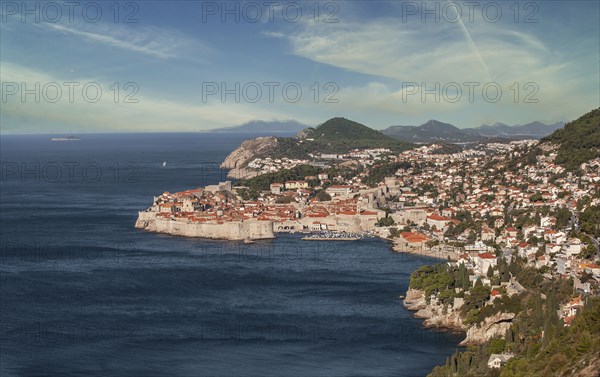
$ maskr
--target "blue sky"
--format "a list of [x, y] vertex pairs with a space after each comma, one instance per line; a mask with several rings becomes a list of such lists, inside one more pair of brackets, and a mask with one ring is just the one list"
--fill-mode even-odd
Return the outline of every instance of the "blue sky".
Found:
[[343, 116], [379, 129], [392, 125], [418, 125], [432, 118], [469, 128], [484, 123], [522, 124], [537, 120], [545, 122], [568, 121], [600, 105], [600, 10], [598, 1], [477, 2], [453, 2], [350, 1], [264, 2], [136, 1], [116, 3], [112, 1], [79, 2], [71, 8], [63, 2], [12, 2], [2, 0], [0, 31], [1, 133], [59, 133], [133, 131], [194, 131], [241, 124], [251, 120], [279, 120], [294, 119], [314, 126], [334, 116]]

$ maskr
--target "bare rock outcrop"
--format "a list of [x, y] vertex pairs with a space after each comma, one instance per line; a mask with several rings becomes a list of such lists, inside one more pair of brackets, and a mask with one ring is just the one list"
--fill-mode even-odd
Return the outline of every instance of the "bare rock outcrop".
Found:
[[437, 301], [435, 298], [431, 298], [429, 304], [426, 300], [424, 291], [410, 288], [407, 292], [404, 301], [404, 305], [408, 310], [415, 311], [414, 317], [424, 319], [424, 327], [446, 328], [451, 330], [466, 331], [466, 337], [460, 344], [461, 346], [482, 344], [497, 336], [503, 337], [510, 327], [515, 316], [515, 313], [498, 313], [487, 318], [481, 323], [469, 326], [464, 323], [460, 311], [464, 301], [460, 298], [455, 298], [453, 304], [445, 306]]
[[276, 137], [269, 136], [267, 137], [260, 137], [253, 139], [244, 141], [241, 145], [229, 154], [225, 159], [221, 165], [222, 168], [231, 169], [243, 167], [251, 160], [277, 146], [278, 142]]
[[221, 168], [227, 169], [231, 169], [228, 174], [229, 178], [243, 179], [250, 178], [257, 175], [257, 172], [246, 168], [246, 165], [252, 160], [262, 155], [278, 146], [278, 141], [276, 137], [269, 136], [267, 137], [260, 137], [253, 139], [244, 141], [241, 145], [230, 153], [225, 159], [221, 165]]
[[427, 304], [423, 290], [409, 289], [404, 300], [404, 305], [408, 310], [415, 311], [414, 317], [424, 319], [424, 326], [427, 327], [446, 328], [454, 330], [462, 331], [466, 330], [466, 326], [464, 325], [459, 311], [460, 307], [457, 305], [448, 306], [444, 307], [444, 305], [432, 300]]
[[296, 138], [301, 140], [312, 137], [314, 134], [314, 129], [312, 128], [305, 128], [297, 133]]
[[489, 317], [488, 317], [481, 323], [471, 326], [467, 331], [466, 337], [460, 344], [461, 346], [477, 344], [482, 344], [497, 336], [503, 337], [508, 329], [509, 329], [515, 316], [515, 313], [498, 313]]
[[587, 364], [585, 368], [578, 372], [573, 375], [576, 377], [597, 377], [598, 375], [598, 371], [600, 371], [600, 355], [596, 355], [591, 358], [591, 359]]
[[407, 292], [403, 301], [404, 306], [409, 310], [413, 311], [417, 311], [425, 308], [427, 305], [424, 295], [424, 291], [415, 289], [409, 288]]

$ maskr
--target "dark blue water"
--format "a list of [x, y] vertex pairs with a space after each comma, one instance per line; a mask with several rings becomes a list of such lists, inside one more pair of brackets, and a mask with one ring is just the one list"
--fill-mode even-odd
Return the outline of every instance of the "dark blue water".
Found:
[[2, 169], [0, 215], [1, 252], [0, 287], [0, 375], [5, 376], [334, 376], [423, 376], [455, 350], [460, 336], [427, 330], [404, 309], [398, 296], [406, 291], [410, 272], [431, 260], [392, 253], [384, 241], [372, 239], [350, 243], [304, 242], [295, 236], [281, 236], [275, 240], [250, 244], [180, 238], [137, 231], [133, 226], [139, 210], [151, 205], [152, 195], [215, 183], [225, 175], [217, 166], [247, 135], [191, 134], [134, 134], [126, 135], [83, 135], [79, 142], [49, 142], [49, 136], [1, 136]]

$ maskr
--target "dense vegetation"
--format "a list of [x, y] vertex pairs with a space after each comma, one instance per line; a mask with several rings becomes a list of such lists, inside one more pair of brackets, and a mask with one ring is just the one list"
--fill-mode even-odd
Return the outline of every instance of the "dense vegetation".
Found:
[[[524, 261], [513, 257], [514, 261], [508, 267], [509, 271], [528, 290], [511, 298], [504, 294], [491, 305], [477, 307], [479, 303], [487, 299], [486, 293], [482, 286], [476, 283], [475, 287], [464, 293], [466, 307], [462, 311], [466, 322], [476, 323], [491, 315], [501, 312], [512, 312], [517, 314], [505, 336], [501, 338], [495, 338], [481, 346], [469, 346], [466, 351], [457, 352], [447, 359], [445, 365], [436, 367], [429, 376], [434, 377], [464, 376], [515, 377], [538, 376], [564, 376], [571, 375], [593, 363], [596, 369], [600, 366], [600, 299], [588, 297], [585, 306], [570, 327], [564, 327], [556, 312], [560, 303], [570, 300], [573, 295], [572, 280], [546, 280], [542, 278], [540, 271], [525, 266]], [[444, 292], [444, 286], [456, 286], [451, 276], [456, 275], [441, 267], [430, 266], [419, 269], [411, 283], [434, 292]], [[488, 369], [487, 362], [491, 353], [512, 353], [516, 356], [501, 370]]]
[[399, 141], [361, 124], [344, 118], [339, 117], [330, 119], [315, 129], [312, 136], [313, 141], [307, 141], [306, 143], [325, 150], [333, 152], [343, 152], [350, 149], [361, 148], [388, 148], [394, 151], [402, 151], [409, 148], [411, 144]]
[[458, 153], [462, 151], [464, 149], [460, 146], [455, 144], [443, 143], [435, 143], [441, 146], [440, 147], [431, 153], [436, 154], [449, 154]]
[[588, 234], [596, 237], [600, 237], [600, 206], [589, 206], [580, 214], [581, 230]]
[[[596, 368], [600, 367], [600, 300], [589, 298], [587, 303], [570, 327], [563, 327], [552, 313], [548, 313], [548, 317], [543, 327], [543, 337], [535, 344], [528, 346], [520, 342], [524, 348], [517, 358], [511, 360], [499, 375], [503, 377], [532, 376], [563, 376], [574, 375], [573, 371], [581, 370], [592, 362], [596, 364]], [[511, 336], [519, 343], [518, 332]]]
[[592, 159], [600, 157], [600, 107], [565, 125], [563, 129], [559, 129], [541, 141], [560, 144], [555, 162], [562, 165], [569, 170], [577, 170], [581, 164]]
[[370, 171], [369, 174], [362, 179], [362, 182], [370, 186], [374, 186], [383, 181], [387, 177], [393, 177], [398, 170], [402, 168], [405, 169], [411, 167], [411, 163], [407, 162], [403, 162], [399, 163], [395, 162], [389, 162], [387, 163], [383, 163], [373, 167]]
[[[570, 327], [563, 327], [556, 315], [552, 313], [548, 304], [544, 305], [542, 299], [538, 296], [530, 296], [523, 311], [531, 315], [521, 315], [515, 322], [504, 338], [495, 338], [481, 346], [471, 346], [464, 352], [457, 352], [448, 358], [445, 365], [436, 367], [428, 377], [448, 377], [452, 376], [471, 377], [522, 377], [569, 376], [587, 367], [597, 372], [600, 360], [600, 299], [589, 299], [583, 310]], [[487, 369], [487, 362], [490, 355], [511, 351], [516, 355], [502, 370]]]

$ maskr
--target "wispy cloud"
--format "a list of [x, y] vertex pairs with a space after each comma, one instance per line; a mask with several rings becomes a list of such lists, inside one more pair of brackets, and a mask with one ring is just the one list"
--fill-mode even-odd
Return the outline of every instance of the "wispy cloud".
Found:
[[[481, 62], [483, 58], [492, 78], [509, 70], [514, 75], [553, 65], [546, 54], [547, 50], [540, 40], [531, 35], [483, 23], [471, 25], [467, 39], [463, 28], [459, 24], [443, 23], [401, 23], [396, 17], [364, 22], [346, 21], [338, 24], [316, 23], [304, 23], [301, 29], [289, 35], [289, 40], [295, 54], [322, 63], [361, 73], [407, 81], [463, 81], [489, 79], [486, 70]], [[473, 39], [477, 44], [477, 48], [473, 48]]]
[[103, 44], [109, 46], [140, 53], [163, 59], [175, 58], [180, 57], [185, 48], [189, 48], [192, 45], [200, 46], [203, 50], [207, 47], [201, 46], [199, 42], [194, 41], [175, 29], [169, 29], [153, 27], [145, 27], [125, 28], [116, 24], [106, 25], [100, 24], [85, 28], [81, 26], [75, 27], [67, 26], [56, 23], [45, 23], [44, 26], [53, 31], [81, 38], [87, 41]]
[[[573, 78], [570, 56], [557, 53], [536, 36], [511, 26], [482, 22], [470, 23], [468, 32], [458, 23], [439, 22], [435, 23], [412, 22], [404, 23], [397, 18], [389, 17], [361, 21], [345, 20], [337, 24], [303, 22], [300, 28], [286, 36], [295, 55], [345, 70], [373, 76], [366, 85], [343, 86], [339, 94], [341, 108], [350, 111], [358, 109], [374, 114], [382, 111], [388, 114], [409, 115], [438, 113], [447, 114], [483, 109], [497, 119], [506, 119], [508, 113], [535, 119], [541, 113], [562, 119], [566, 108], [584, 111], [594, 106], [590, 93], [581, 90], [581, 81]], [[402, 85], [413, 82], [431, 89], [438, 83], [443, 88], [445, 84], [458, 83], [464, 91], [460, 101], [456, 102], [441, 100], [436, 102], [432, 94], [424, 100], [418, 95], [406, 97]], [[487, 100], [482, 93], [482, 87], [488, 83], [497, 84], [503, 91], [501, 99], [497, 104]], [[465, 82], [479, 83], [474, 101], [470, 102]], [[526, 96], [534, 92], [535, 102], [524, 102]], [[537, 87], [524, 87], [531, 82]]]

